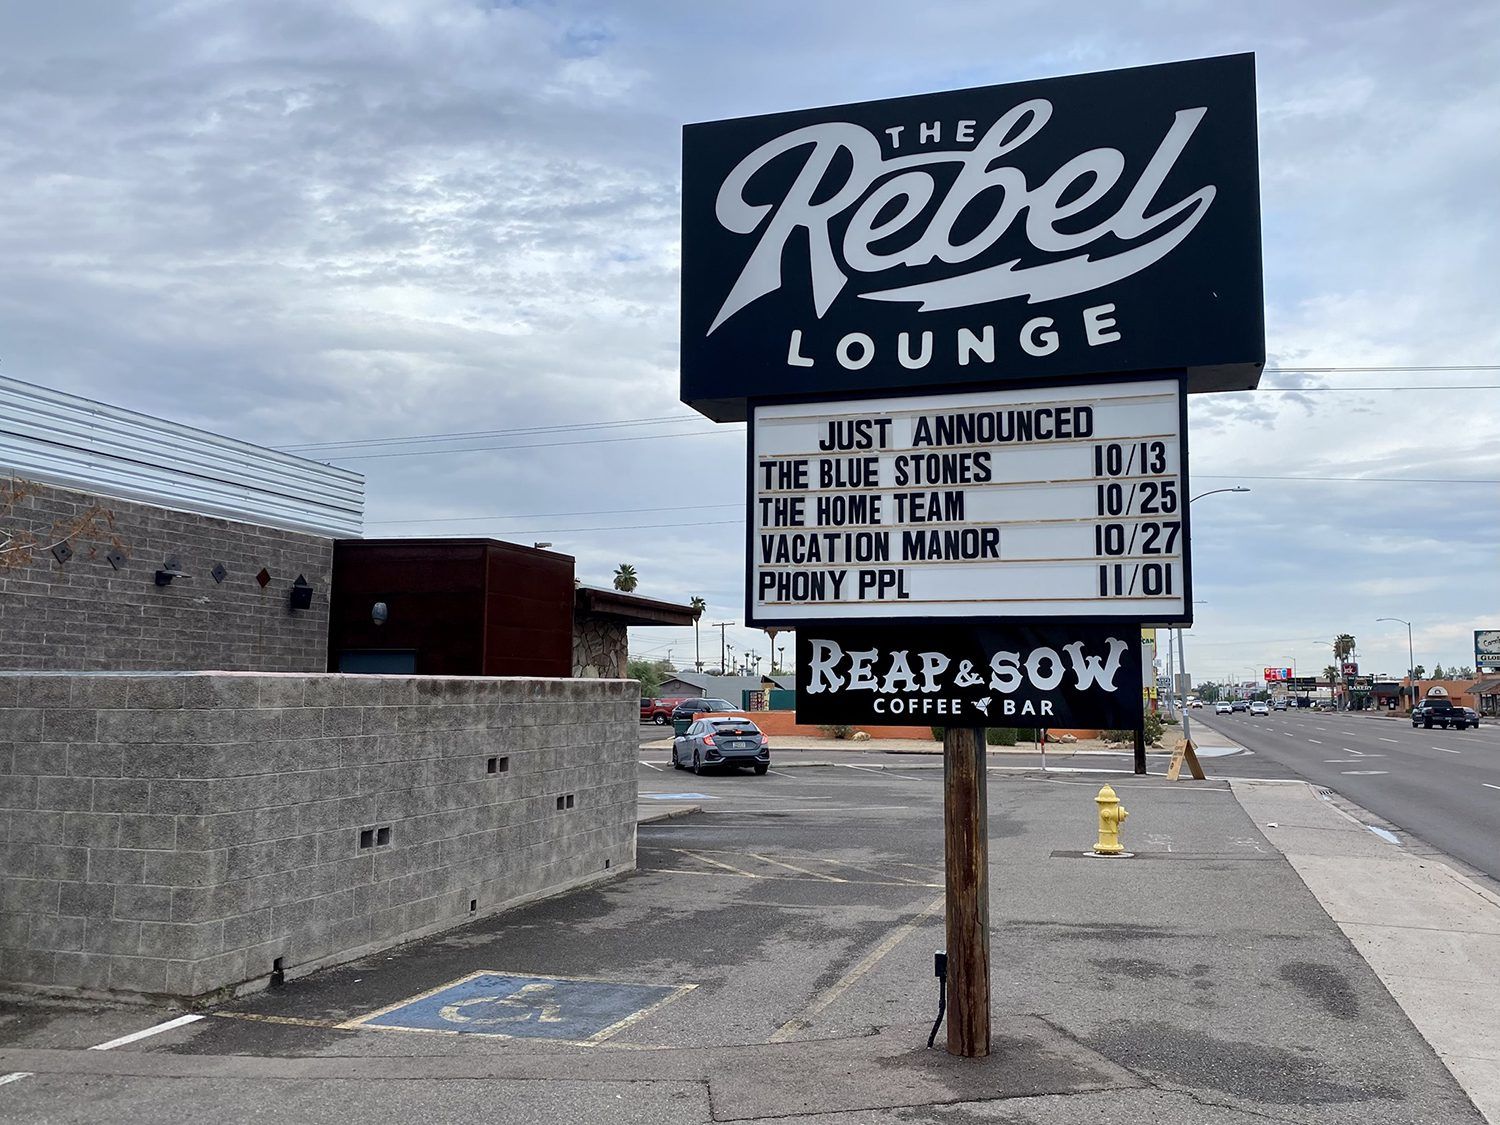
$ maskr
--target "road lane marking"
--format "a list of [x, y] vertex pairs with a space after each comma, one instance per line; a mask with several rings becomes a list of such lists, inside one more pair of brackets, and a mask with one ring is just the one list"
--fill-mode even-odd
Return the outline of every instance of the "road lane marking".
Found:
[[1320, 745], [1324, 744], [1321, 741], [1309, 738], [1307, 741], [1314, 744]]
[[698, 859], [711, 865], [740, 876], [752, 878], [760, 878], [761, 876], [755, 874], [711, 858], [696, 852], [683, 849], [668, 849], [678, 851], [682, 854]]
[[0, 1076], [0, 1086], [15, 1082], [33, 1076], [33, 1072], [12, 1072]]
[[1356, 771], [1341, 771], [1341, 774], [1353, 776], [1364, 776], [1383, 775], [1389, 772], [1382, 770], [1360, 770]]
[[1439, 751], [1454, 754], [1460, 754], [1463, 752], [1442, 747], [1432, 746], [1431, 748]]
[[849, 880], [812, 871], [806, 868], [778, 860], [772, 859], [762, 854], [756, 853], [746, 853], [752, 857], [767, 863], [819, 879], [837, 883], [845, 883]]
[[1388, 738], [1382, 736], [1378, 740], [1390, 743], [1399, 744], [1399, 740]]
[[1496, 785], [1489, 783], [1481, 783], [1486, 787], [1493, 789], [1500, 790], [1500, 785]]
[[121, 1037], [87, 1048], [92, 1051], [105, 1051], [129, 1044], [206, 1018], [200, 1014], [188, 1014]]
[[944, 905], [945, 897], [940, 895], [922, 909], [919, 913], [897, 928], [882, 942], [838, 981], [814, 999], [800, 1015], [787, 1022], [770, 1035], [769, 1041], [773, 1043], [787, 1041], [800, 1031], [810, 1026], [816, 1017], [836, 1000], [932, 915]]

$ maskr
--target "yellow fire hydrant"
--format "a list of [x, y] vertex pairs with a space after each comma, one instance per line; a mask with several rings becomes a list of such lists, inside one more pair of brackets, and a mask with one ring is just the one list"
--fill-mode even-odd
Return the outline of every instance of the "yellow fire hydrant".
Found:
[[1126, 853], [1120, 841], [1120, 830], [1129, 814], [1121, 804], [1117, 795], [1111, 786], [1105, 785], [1099, 792], [1095, 799], [1098, 809], [1098, 839], [1093, 851], [1099, 855], [1121, 855]]

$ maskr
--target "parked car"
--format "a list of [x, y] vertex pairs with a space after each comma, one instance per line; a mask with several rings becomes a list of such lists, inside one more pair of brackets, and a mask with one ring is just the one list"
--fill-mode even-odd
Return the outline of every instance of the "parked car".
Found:
[[690, 697], [680, 701], [672, 710], [671, 717], [674, 721], [680, 719], [691, 719], [696, 714], [702, 712], [727, 712], [741, 710], [731, 702], [722, 698]]
[[758, 776], [768, 773], [770, 758], [769, 739], [752, 721], [738, 718], [704, 718], [693, 721], [683, 735], [675, 737], [671, 761], [675, 769], [690, 769], [701, 776], [709, 767], [723, 766], [733, 768], [750, 765]]
[[1248, 712], [1250, 708], [1250, 703], [1246, 700], [1234, 700], [1231, 705], [1233, 712]]
[[1480, 724], [1480, 716], [1478, 711], [1472, 708], [1464, 707], [1458, 709], [1463, 711], [1468, 716], [1471, 725], [1477, 728]]
[[1467, 729], [1470, 724], [1470, 719], [1465, 708], [1454, 706], [1449, 699], [1441, 697], [1428, 697], [1416, 706], [1410, 714], [1413, 728], [1420, 726], [1427, 729], [1437, 726], [1447, 729], [1451, 727], [1461, 730]]
[[1214, 709], [1214, 714], [1232, 714], [1233, 710], [1231, 703], [1224, 701], [1220, 701], [1215, 704]]
[[640, 722], [649, 722], [659, 725], [666, 725], [671, 719], [674, 708], [683, 701], [683, 697], [661, 697], [657, 698], [643, 697], [641, 701]]
[[1273, 704], [1273, 709], [1279, 711], [1284, 711], [1288, 709], [1288, 703], [1286, 699], [1276, 699]]
[[1270, 709], [1268, 705], [1263, 701], [1253, 701], [1249, 707], [1249, 713], [1253, 715], [1269, 715]]

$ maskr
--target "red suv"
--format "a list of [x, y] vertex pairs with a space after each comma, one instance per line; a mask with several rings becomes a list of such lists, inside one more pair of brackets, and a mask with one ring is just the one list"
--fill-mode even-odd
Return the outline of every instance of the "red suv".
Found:
[[677, 704], [687, 697], [672, 697], [650, 698], [645, 697], [641, 698], [640, 719], [642, 723], [649, 722], [659, 726], [667, 724], [671, 720], [673, 710]]

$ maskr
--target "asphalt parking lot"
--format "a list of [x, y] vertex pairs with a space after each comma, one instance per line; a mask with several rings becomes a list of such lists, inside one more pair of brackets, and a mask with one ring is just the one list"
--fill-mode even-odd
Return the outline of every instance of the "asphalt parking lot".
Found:
[[495, 1120], [719, 1121], [723, 1120], [954, 1121], [944, 1105], [984, 1104], [1010, 1122], [1143, 1119], [1164, 1122], [1464, 1122], [1480, 1120], [1430, 1049], [1222, 782], [1170, 785], [1158, 777], [1113, 779], [1130, 813], [1125, 841], [1142, 854], [1132, 861], [1090, 860], [1099, 776], [992, 771], [990, 783], [995, 1052], [988, 1060], [956, 1060], [924, 1047], [937, 1004], [931, 954], [943, 945], [941, 770], [860, 766], [779, 768], [767, 776], [676, 774], [645, 751], [639, 777], [643, 803], [687, 796], [704, 811], [640, 827], [636, 872], [205, 1011], [202, 1017], [100, 1053], [79, 1050], [171, 1019], [180, 1013], [132, 1008], [13, 1006], [0, 1021], [0, 1066], [31, 1075], [0, 1087], [0, 1117], [19, 1123], [213, 1116], [222, 1120], [346, 1121], [365, 1112], [442, 1122], [481, 1112]]

